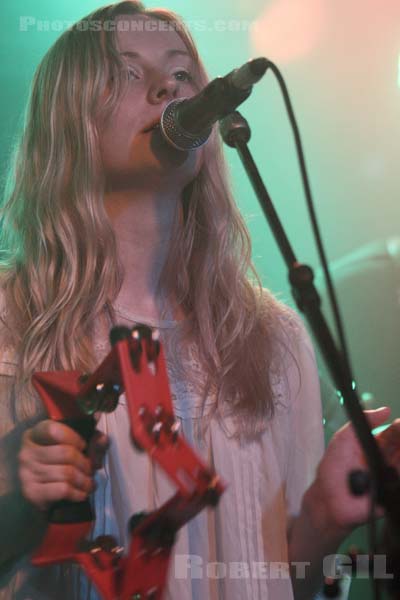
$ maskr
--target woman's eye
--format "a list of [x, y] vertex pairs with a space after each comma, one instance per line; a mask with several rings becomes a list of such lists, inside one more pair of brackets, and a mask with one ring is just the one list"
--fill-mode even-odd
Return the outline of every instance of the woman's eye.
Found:
[[127, 71], [128, 75], [128, 79], [139, 79], [140, 77], [138, 73], [133, 69], [132, 68], [128, 68]]
[[192, 81], [192, 77], [190, 73], [184, 70], [179, 70], [174, 73], [174, 77], [179, 81]]

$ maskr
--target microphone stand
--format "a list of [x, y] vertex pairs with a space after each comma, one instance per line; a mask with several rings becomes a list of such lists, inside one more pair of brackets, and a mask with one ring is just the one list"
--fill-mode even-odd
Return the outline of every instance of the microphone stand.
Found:
[[[354, 386], [350, 368], [343, 354], [339, 351], [320, 307], [321, 303], [319, 295], [313, 282], [314, 277], [312, 269], [308, 266], [299, 262], [296, 257], [251, 154], [247, 144], [251, 136], [250, 128], [246, 120], [239, 112], [235, 111], [220, 122], [220, 130], [223, 140], [227, 145], [236, 149], [286, 264], [288, 268], [288, 275], [293, 296], [300, 311], [304, 313], [335, 384], [342, 395], [345, 407], [365, 455], [369, 470], [369, 477], [375, 490], [377, 502], [384, 507], [387, 519], [386, 544], [389, 563], [393, 570], [394, 577], [391, 581], [391, 592], [394, 598], [400, 599], [400, 479], [395, 469], [388, 466], [371, 431], [367, 420], [362, 410], [359, 398]], [[354, 495], [367, 492], [367, 485], [356, 487], [360, 479], [360, 471], [349, 474], [349, 484]]]

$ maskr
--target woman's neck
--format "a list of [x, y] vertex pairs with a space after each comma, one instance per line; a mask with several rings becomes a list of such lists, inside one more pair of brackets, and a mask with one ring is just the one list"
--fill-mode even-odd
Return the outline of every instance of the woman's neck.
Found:
[[[160, 318], [161, 307], [157, 289], [161, 272], [167, 256], [174, 222], [180, 208], [179, 195], [173, 192], [156, 193], [152, 191], [144, 191], [134, 192], [130, 190], [107, 192], [105, 196], [105, 207], [116, 236], [119, 261], [123, 268], [123, 283], [116, 301], [118, 305], [133, 313], [152, 319]], [[174, 309], [170, 317], [179, 318]]]

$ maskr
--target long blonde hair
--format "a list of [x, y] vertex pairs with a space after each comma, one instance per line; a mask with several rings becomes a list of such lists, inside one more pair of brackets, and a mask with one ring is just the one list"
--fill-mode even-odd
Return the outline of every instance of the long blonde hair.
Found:
[[[75, 369], [90, 371], [93, 367], [92, 337], [96, 319], [105, 306], [111, 307], [119, 291], [123, 276], [118, 262], [115, 237], [103, 205], [104, 184], [96, 124], [101, 109], [106, 118], [117, 104], [124, 86], [114, 32], [84, 25], [114, 20], [119, 15], [142, 13], [171, 23], [182, 38], [197, 65], [199, 86], [205, 85], [208, 79], [190, 34], [178, 16], [164, 9], [145, 9], [141, 3], [131, 0], [99, 8], [62, 35], [47, 53], [36, 71], [23, 134], [16, 157], [12, 186], [3, 206], [0, 236], [0, 269], [9, 326], [19, 361], [17, 382], [21, 389], [26, 386], [34, 370]], [[185, 190], [183, 196], [184, 221], [177, 224], [160, 283], [166, 297], [175, 297], [186, 313], [186, 333], [195, 340], [208, 383], [216, 386], [219, 401], [231, 402], [236, 414], [244, 416], [246, 433], [256, 433], [258, 423], [272, 417], [274, 404], [271, 384], [277, 316], [283, 310], [268, 292], [262, 291], [252, 266], [249, 234], [232, 198], [219, 138], [214, 132], [205, 149], [203, 166], [198, 176]], [[39, 410], [31, 394], [16, 407], [17, 418], [23, 419]], [[111, 80], [114, 84], [104, 105], [99, 107]], [[249, 269], [254, 275], [254, 282], [248, 279]]]

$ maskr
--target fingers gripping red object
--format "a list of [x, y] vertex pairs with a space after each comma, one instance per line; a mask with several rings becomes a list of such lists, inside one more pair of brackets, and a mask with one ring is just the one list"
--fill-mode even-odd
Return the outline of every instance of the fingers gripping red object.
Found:
[[83, 376], [78, 371], [37, 373], [33, 374], [33, 382], [51, 418], [66, 423], [88, 441], [95, 431], [94, 412], [110, 412], [116, 408], [120, 394], [125, 392], [130, 421], [132, 442], [139, 448], [149, 453], [176, 484], [178, 492], [168, 501], [153, 513], [134, 516], [131, 520], [131, 540], [127, 555], [111, 536], [103, 536], [91, 542], [86, 539], [94, 520], [89, 501], [79, 502], [62, 501], [54, 504], [49, 511], [49, 525], [42, 543], [33, 556], [33, 565], [40, 566], [67, 561], [76, 561], [82, 566], [105, 600], [162, 599], [167, 577], [170, 556], [176, 531], [207, 505], [216, 505], [225, 487], [215, 473], [211, 471], [179, 434], [179, 424], [175, 417], [170, 394], [163, 350], [156, 331], [144, 326], [136, 326], [133, 330], [117, 326], [111, 332], [112, 349], [93, 374]]

